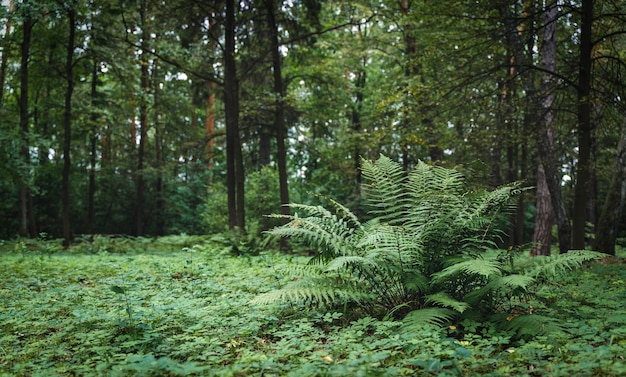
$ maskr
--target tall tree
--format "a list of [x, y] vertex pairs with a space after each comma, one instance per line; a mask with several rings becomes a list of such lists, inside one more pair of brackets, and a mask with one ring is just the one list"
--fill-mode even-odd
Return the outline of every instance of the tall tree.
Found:
[[72, 239], [71, 218], [70, 178], [72, 165], [71, 164], [71, 154], [72, 116], [72, 98], [74, 87], [74, 54], [76, 34], [76, 2], [75, 1], [65, 5], [68, 18], [69, 33], [66, 51], [65, 73], [66, 85], [63, 124], [64, 133], [63, 142], [63, 162], [62, 185], [62, 212], [63, 234], [63, 246], [68, 248]]
[[29, 60], [32, 32], [34, 24], [34, 20], [31, 11], [30, 4], [23, 3], [20, 8], [20, 13], [22, 17], [22, 30], [23, 34], [21, 42], [20, 81], [19, 106], [20, 142], [20, 153], [22, 166], [18, 191], [19, 211], [19, 234], [22, 236], [35, 235], [34, 226], [36, 225], [31, 221], [29, 234], [29, 216], [31, 219], [35, 216], [29, 214], [29, 201], [31, 196], [29, 185], [29, 174], [28, 172], [30, 164], [29, 137]]
[[[572, 232], [561, 187], [561, 176], [550, 140], [549, 130], [543, 127], [543, 122], [539, 121], [531, 108], [524, 114], [528, 119], [524, 122], [535, 127], [540, 161], [546, 174], [547, 183], [553, 207], [558, 230], [558, 239], [560, 252], [565, 252], [570, 249]], [[505, 37], [511, 49], [516, 68], [521, 78], [528, 104], [537, 104], [536, 87], [533, 76], [533, 62], [524, 51], [528, 51], [520, 36], [517, 18], [511, 10], [511, 4], [502, 3], [499, 8], [500, 13], [503, 18], [505, 30]], [[530, 10], [527, 14], [533, 14]]]
[[592, 69], [592, 52], [593, 44], [592, 37], [593, 15], [593, 0], [581, 0], [580, 42], [579, 49], [577, 95], [577, 108], [578, 122], [577, 126], [578, 146], [578, 160], [576, 170], [576, 182], [573, 215], [573, 233], [572, 248], [577, 249], [585, 249], [585, 240], [588, 202], [590, 198], [591, 188], [591, 163], [592, 129], [591, 117], [592, 101], [591, 95]]
[[[285, 145], [286, 131], [284, 105], [285, 107], [285, 97], [282, 73], [282, 68], [280, 46], [278, 35], [279, 31], [276, 19], [277, 7], [274, 0], [263, 0], [268, 14], [268, 27], [270, 32], [273, 78], [274, 83], [273, 88], [275, 98], [274, 119], [274, 125], [276, 137], [277, 155], [277, 160], [279, 176], [279, 183], [281, 211], [282, 215], [289, 215], [289, 196], [287, 166], [287, 154]], [[287, 248], [286, 238], [281, 239], [281, 248]]]
[[145, 232], [144, 208], [145, 184], [145, 154], [148, 131], [148, 97], [150, 90], [150, 41], [152, 31], [150, 27], [151, 19], [151, 5], [150, 0], [141, 0], [139, 12], [140, 16], [141, 38], [141, 49], [139, 61], [140, 67], [140, 89], [139, 112], [139, 134], [137, 154], [136, 189], [136, 202], [135, 200], [136, 212], [135, 218], [136, 236], [142, 236]]
[[[556, 2], [551, 2], [544, 8], [543, 33], [543, 40], [541, 46], [541, 65], [542, 71], [541, 86], [538, 99], [541, 105], [541, 116], [538, 122], [538, 129], [540, 134], [548, 136], [549, 147], [552, 149], [553, 142], [552, 137], [552, 126], [555, 114], [553, 106], [556, 96], [556, 78], [554, 74], [556, 70], [557, 38], [557, 26], [558, 8]], [[536, 202], [536, 211], [533, 241], [534, 245], [531, 254], [536, 255], [550, 255], [550, 247], [552, 243], [553, 208], [543, 163], [539, 161], [537, 169]]]
[[234, 229], [239, 227], [240, 231], [245, 231], [244, 183], [245, 179], [239, 131], [239, 87], [235, 57], [236, 51], [236, 25], [235, 21], [236, 5], [234, 0], [225, 0], [225, 33], [224, 64], [224, 97], [226, 132], [227, 184], [228, 198], [229, 228]]

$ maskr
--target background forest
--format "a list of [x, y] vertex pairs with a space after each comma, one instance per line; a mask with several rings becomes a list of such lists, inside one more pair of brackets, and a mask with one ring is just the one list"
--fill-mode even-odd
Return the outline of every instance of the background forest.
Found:
[[458, 168], [474, 186], [494, 188], [515, 180], [536, 188], [519, 195], [516, 212], [512, 214], [506, 247], [534, 242], [534, 254], [548, 254], [551, 242], [558, 240], [560, 250], [592, 248], [612, 254], [623, 227], [622, 212], [626, 188], [626, 3], [617, 0], [547, 1], [430, 1], [216, 0], [21, 1], [3, 0], [0, 10], [0, 214], [0, 238], [19, 236], [64, 238], [66, 247], [77, 234], [167, 235], [219, 233], [238, 228], [253, 235], [276, 224], [262, 215], [289, 211], [286, 202], [312, 203], [318, 193], [343, 203], [356, 214], [361, 214], [361, 157], [373, 161], [382, 153], [409, 170], [420, 162]]

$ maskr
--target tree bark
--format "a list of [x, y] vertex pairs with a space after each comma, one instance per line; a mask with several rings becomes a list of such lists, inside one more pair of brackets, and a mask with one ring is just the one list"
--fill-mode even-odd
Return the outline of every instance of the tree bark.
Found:
[[74, 8], [74, 4], [70, 4], [68, 9], [69, 31], [69, 36], [68, 40], [65, 71], [67, 86], [65, 95], [64, 118], [63, 164], [62, 183], [62, 210], [63, 246], [69, 248], [72, 238], [71, 223], [70, 180], [71, 170], [71, 148], [72, 104], [71, 104], [74, 86], [73, 72], [76, 23], [76, 11]]
[[[28, 96], [29, 82], [29, 73], [28, 69], [32, 30], [34, 22], [30, 14], [25, 14], [23, 22], [23, 36], [21, 46], [20, 85], [19, 104], [20, 112], [19, 116], [21, 144], [20, 149], [20, 156], [25, 167], [30, 166], [30, 161], [29, 142], [28, 138], [29, 132], [29, 100]], [[27, 168], [21, 168], [18, 192], [19, 208], [19, 234], [24, 237], [29, 235], [28, 218], [28, 198], [30, 197], [29, 180]]]
[[[285, 107], [284, 91], [282, 75], [280, 48], [278, 36], [278, 26], [276, 20], [276, 9], [274, 4], [274, 0], [266, 0], [265, 3], [268, 13], [268, 18], [272, 48], [272, 56], [274, 91], [276, 98], [274, 117], [274, 123], [276, 131], [277, 161], [279, 176], [280, 206], [280, 210], [283, 215], [290, 215], [289, 202], [288, 176], [287, 173], [287, 156], [285, 142], [286, 135], [285, 114], [284, 105]], [[286, 250], [289, 248], [286, 237], [281, 238], [281, 249]], [[287, 223], [289, 219], [283, 218], [283, 224]]]
[[87, 221], [86, 230], [87, 234], [93, 234], [93, 228], [95, 216], [95, 199], [96, 183], [95, 178], [97, 155], [97, 128], [98, 114], [96, 110], [98, 105], [97, 96], [97, 91], [98, 69], [99, 62], [94, 58], [92, 67], [91, 84], [91, 100], [92, 110], [91, 119], [92, 123], [90, 139], [89, 169], [87, 217]]
[[587, 206], [590, 196], [591, 174], [591, 154], [592, 136], [591, 113], [591, 97], [592, 42], [593, 0], [582, 0], [580, 34], [578, 92], [577, 112], [578, 120], [577, 130], [578, 134], [578, 163], [576, 169], [576, 183], [574, 197], [573, 223], [572, 228], [573, 234], [572, 245], [573, 249], [584, 249], [587, 217]]
[[135, 227], [137, 236], [143, 236], [145, 232], [144, 209], [144, 193], [145, 189], [144, 168], [145, 149], [147, 140], [148, 120], [148, 107], [147, 98], [150, 88], [149, 65], [149, 47], [150, 31], [148, 26], [149, 18], [147, 13], [149, 8], [149, 0], [146, 0], [141, 2], [141, 25], [142, 31], [140, 65], [140, 91], [141, 95], [139, 103], [139, 141], [137, 155], [136, 190]]
[[165, 206], [166, 202], [165, 198], [163, 178], [163, 132], [160, 120], [159, 86], [158, 65], [159, 61], [155, 59], [154, 61], [153, 76], [153, 93], [154, 97], [153, 102], [153, 111], [155, 134], [154, 141], [155, 139], [156, 175], [156, 212], [155, 216], [156, 220], [156, 235], [161, 236], [165, 235]]
[[[541, 135], [548, 135], [548, 140], [551, 150], [553, 145], [552, 134], [552, 127], [554, 116], [553, 104], [555, 100], [556, 83], [553, 74], [556, 70], [557, 34], [557, 23], [558, 9], [556, 3], [552, 1], [544, 11], [544, 24], [543, 41], [541, 47], [541, 53], [542, 81], [539, 101], [542, 109], [542, 116], [538, 123]], [[552, 226], [554, 221], [552, 201], [550, 197], [550, 192], [543, 163], [539, 160], [537, 171], [536, 206], [535, 226], [533, 237], [533, 248], [530, 255], [550, 255], [550, 248], [552, 241]]]
[[235, 11], [236, 5], [234, 0], [226, 0], [225, 32], [224, 69], [224, 97], [226, 130], [227, 184], [227, 201], [229, 217], [229, 229], [233, 230], [237, 228], [245, 232], [244, 185], [244, 178], [243, 163], [239, 133], [239, 88], [235, 57]]
[[[543, 127], [543, 123], [536, 120], [533, 121], [535, 128], [539, 155], [545, 171], [558, 230], [558, 234], [559, 248], [561, 252], [566, 252], [570, 249], [572, 232], [561, 189], [561, 173], [558, 169], [558, 164], [554, 156], [548, 130]], [[507, 42], [511, 48], [516, 67], [521, 77], [524, 89], [531, 103], [536, 103], [536, 90], [530, 68], [533, 62], [523, 53], [526, 49], [521, 40], [516, 22], [516, 18], [511, 12], [507, 3], [502, 3], [499, 8], [500, 13], [503, 18]]]

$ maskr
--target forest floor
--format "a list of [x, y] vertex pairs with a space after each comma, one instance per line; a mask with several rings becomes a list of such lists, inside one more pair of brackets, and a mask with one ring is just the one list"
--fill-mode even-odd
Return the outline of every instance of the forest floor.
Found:
[[257, 307], [250, 304], [251, 298], [278, 286], [281, 263], [302, 263], [306, 257], [269, 252], [256, 256], [232, 256], [217, 245], [205, 242], [193, 247], [198, 240], [184, 237], [171, 237], [155, 240], [96, 240], [62, 252], [56, 242], [13, 241], [0, 243], [0, 376], [170, 376], [185, 375], [218, 376], [405, 376], [423, 375], [444, 376], [626, 376], [626, 266], [623, 258], [611, 258], [587, 265], [542, 288], [541, 296], [547, 304], [547, 312], [562, 324], [562, 332], [551, 336], [516, 340], [486, 324], [466, 324], [462, 335], [454, 325], [446, 328], [423, 327], [408, 330], [395, 321], [384, 321], [368, 317], [348, 321], [341, 312], [320, 312], [273, 306]]

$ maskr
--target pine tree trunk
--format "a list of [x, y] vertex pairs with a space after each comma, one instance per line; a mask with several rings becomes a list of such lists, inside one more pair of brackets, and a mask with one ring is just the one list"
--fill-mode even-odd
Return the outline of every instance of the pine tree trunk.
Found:
[[144, 165], [145, 151], [147, 139], [148, 121], [148, 108], [147, 97], [150, 89], [149, 62], [148, 51], [149, 47], [150, 31], [148, 25], [149, 21], [148, 10], [148, 2], [146, 1], [141, 4], [141, 25], [142, 31], [140, 65], [140, 89], [141, 97], [139, 103], [139, 141], [137, 155], [136, 190], [135, 227], [137, 236], [143, 236], [145, 232], [144, 209], [145, 180], [144, 173]]
[[86, 233], [89, 234], [93, 234], [93, 228], [95, 216], [95, 198], [96, 184], [95, 180], [97, 144], [96, 127], [98, 119], [96, 108], [98, 104], [97, 97], [98, 61], [94, 59], [92, 68], [91, 87], [91, 104], [93, 109], [91, 117], [92, 125], [90, 140], [89, 171], [87, 216]]
[[63, 247], [69, 248], [72, 237], [71, 227], [70, 188], [71, 160], [70, 152], [71, 150], [71, 138], [72, 96], [74, 87], [73, 72], [74, 58], [73, 60], [75, 42], [76, 22], [76, 13], [73, 3], [68, 10], [69, 26], [69, 36], [67, 49], [65, 73], [66, 77], [67, 85], [65, 96], [64, 119], [63, 161], [62, 186], [62, 205]]
[[[276, 20], [276, 9], [273, 0], [266, 0], [265, 4], [267, 8], [272, 47], [272, 52], [274, 91], [277, 99], [275, 106], [275, 116], [274, 123], [276, 130], [277, 156], [277, 160], [279, 175], [279, 180], [280, 202], [281, 206], [280, 210], [283, 215], [290, 215], [290, 210], [288, 206], [289, 202], [288, 177], [287, 174], [287, 157], [285, 144], [286, 132], [284, 104], [284, 92], [281, 65], [280, 47], [278, 36], [278, 26]], [[281, 240], [281, 249], [285, 250], [288, 249], [287, 239], [283, 237]], [[283, 224], [288, 223], [285, 217]]]
[[[29, 14], [24, 16], [23, 25], [23, 37], [21, 45], [20, 85], [19, 103], [20, 111], [20, 136], [21, 140], [20, 153], [21, 160], [25, 167], [30, 166], [30, 157], [28, 137], [29, 131], [29, 111], [28, 106], [29, 102], [28, 93], [29, 85], [28, 81], [29, 77], [28, 67], [33, 21]], [[28, 218], [28, 199], [30, 195], [28, 185], [28, 174], [25, 170], [21, 168], [18, 192], [19, 208], [19, 234], [24, 237], [29, 235]]]
[[[556, 97], [555, 93], [556, 87], [553, 74], [556, 70], [557, 34], [557, 23], [558, 9], [555, 3], [551, 3], [544, 12], [544, 23], [543, 42], [541, 46], [541, 65], [543, 73], [541, 89], [538, 100], [541, 104], [543, 117], [537, 121], [541, 135], [548, 135], [549, 148], [552, 149], [552, 126], [554, 118], [553, 104]], [[543, 163], [539, 161], [537, 171], [536, 206], [535, 228], [533, 238], [534, 245], [530, 255], [550, 255], [550, 248], [552, 241], [552, 236], [551, 232], [554, 221], [552, 201]]]
[[224, 97], [226, 132], [227, 186], [229, 229], [240, 228], [241, 232], [245, 230], [244, 189], [244, 177], [242, 156], [238, 125], [239, 109], [239, 92], [235, 56], [235, 14], [236, 4], [234, 0], [226, 0], [225, 32], [224, 69]]
[[578, 163], [576, 169], [576, 184], [574, 198], [573, 223], [572, 228], [573, 234], [572, 245], [573, 249], [585, 249], [586, 224], [587, 218], [587, 207], [590, 196], [591, 172], [591, 152], [592, 136], [591, 113], [591, 93], [592, 43], [593, 0], [582, 0], [580, 35], [579, 76], [577, 89], [578, 93]]

